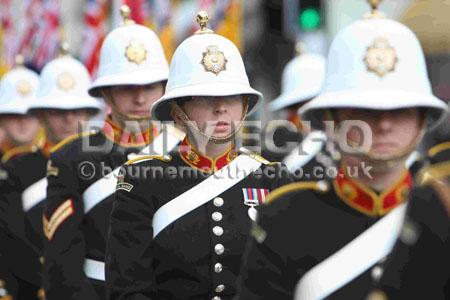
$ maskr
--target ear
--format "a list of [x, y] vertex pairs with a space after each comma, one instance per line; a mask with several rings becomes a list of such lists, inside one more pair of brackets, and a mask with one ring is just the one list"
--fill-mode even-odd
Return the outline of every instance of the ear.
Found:
[[111, 94], [111, 88], [109, 87], [105, 87], [100, 90], [101, 94], [101, 95], [103, 99], [106, 103], [106, 104], [110, 105], [112, 103], [114, 104], [112, 95]]
[[181, 118], [177, 112], [172, 108], [170, 111], [170, 115], [177, 124], [182, 124], [182, 122]]

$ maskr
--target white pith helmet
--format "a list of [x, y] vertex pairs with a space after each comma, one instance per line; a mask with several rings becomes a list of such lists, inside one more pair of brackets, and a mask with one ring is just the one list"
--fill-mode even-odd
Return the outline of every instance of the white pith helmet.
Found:
[[320, 121], [323, 117], [323, 112], [328, 109], [339, 108], [353, 108], [383, 110], [390, 110], [415, 107], [427, 109], [427, 128], [434, 127], [446, 112], [447, 104], [433, 95], [427, 72], [424, 55], [419, 42], [414, 33], [408, 28], [399, 22], [382, 17], [377, 9], [380, 1], [369, 1], [372, 7], [372, 14], [363, 19], [357, 21], [339, 32], [330, 47], [327, 63], [326, 77], [322, 90], [318, 96], [301, 108], [299, 112], [305, 120], [312, 120], [316, 127], [320, 127]]
[[167, 80], [169, 69], [162, 45], [156, 34], [150, 29], [144, 26], [136, 24], [129, 19], [130, 13], [129, 7], [125, 5], [121, 7], [121, 13], [124, 20], [122, 25], [108, 34], [103, 43], [101, 49], [98, 76], [89, 89], [89, 94], [96, 97], [101, 97], [101, 89], [108, 86], [129, 85], [146, 85]]
[[271, 111], [277, 111], [306, 101], [313, 98], [319, 94], [325, 75], [325, 65], [326, 59], [321, 55], [309, 53], [303, 53], [300, 43], [297, 46], [298, 55], [290, 61], [288, 63], [284, 69], [282, 76], [281, 94], [275, 99], [268, 104]]
[[16, 58], [16, 65], [14, 68], [4, 75], [0, 83], [0, 114], [7, 114], [26, 115], [30, 104], [36, 101], [36, 93], [38, 89], [39, 81], [39, 77], [37, 73], [23, 66], [23, 57], [19, 55]]
[[29, 111], [34, 112], [38, 110], [54, 109], [65, 110], [87, 109], [94, 113], [98, 112], [101, 108], [100, 102], [94, 98], [88, 95], [87, 90], [91, 82], [89, 74], [85, 66], [80, 62], [72, 57], [68, 53], [68, 46], [64, 43], [61, 48], [61, 55], [46, 64], [42, 70], [40, 77], [40, 82], [37, 94], [37, 100], [29, 107]]
[[206, 28], [208, 20], [207, 12], [200, 12], [197, 16], [197, 20], [202, 28], [194, 35], [186, 39], [176, 50], [171, 61], [168, 81], [164, 95], [152, 105], [152, 117], [160, 121], [171, 120], [170, 113], [171, 108], [170, 102], [176, 99], [192, 96], [216, 96], [249, 95], [249, 103], [248, 112], [250, 113], [262, 98], [262, 94], [251, 87], [246, 72], [242, 58], [238, 49], [231, 41], [224, 37], [213, 33], [212, 31]]

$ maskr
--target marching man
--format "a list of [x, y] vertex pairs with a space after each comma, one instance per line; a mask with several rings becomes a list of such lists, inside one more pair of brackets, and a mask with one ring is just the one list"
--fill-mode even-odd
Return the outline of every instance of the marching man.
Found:
[[47, 172], [48, 186], [44, 212], [44, 281], [47, 300], [59, 299], [104, 299], [104, 261], [106, 240], [114, 190], [117, 182], [115, 170], [151, 142], [157, 133], [150, 120], [150, 105], [162, 96], [168, 73], [168, 67], [160, 41], [153, 31], [130, 20], [130, 9], [125, 6], [121, 9], [123, 24], [108, 34], [101, 48], [98, 77], [89, 89], [89, 95], [96, 97], [102, 97], [111, 108], [111, 114], [107, 117], [101, 130], [79, 134], [68, 139], [53, 148]]
[[[37, 118], [27, 113], [28, 104], [35, 96], [37, 90], [39, 78], [35, 72], [24, 67], [23, 62], [23, 57], [19, 55], [16, 58], [16, 66], [2, 78], [0, 90], [0, 126], [3, 130], [5, 135], [5, 141], [1, 144], [0, 153], [1, 157], [14, 148], [30, 145], [37, 137], [39, 130], [39, 124]], [[3, 160], [7, 160], [12, 156], [14, 156], [18, 149], [12, 152]]]
[[416, 36], [406, 27], [398, 22], [383, 18], [377, 7], [380, 1], [373, 0], [371, 15], [356, 22], [339, 32], [330, 47], [324, 87], [319, 95], [303, 107], [300, 111], [305, 119], [314, 121], [318, 128], [324, 120], [334, 121], [339, 129], [333, 139], [338, 142], [342, 157], [339, 171], [331, 182], [296, 183], [280, 188], [267, 197], [270, 205], [261, 210], [260, 218], [252, 234], [241, 279], [239, 299], [321, 299], [329, 297], [335, 299], [364, 299], [383, 272], [383, 260], [389, 253], [400, 229], [405, 210], [405, 202], [412, 187], [413, 180], [404, 162], [420, 141], [424, 131], [435, 125], [441, 118], [447, 107], [444, 102], [432, 95], [423, 53]]
[[[1, 246], [0, 253], [0, 295], [16, 298], [19, 292], [24, 299], [35, 299], [41, 282], [40, 264], [37, 259], [37, 252], [26, 241], [24, 234], [24, 225], [20, 200], [20, 191], [16, 191], [15, 197], [9, 199], [5, 198], [8, 191], [6, 187], [9, 184], [18, 184], [9, 180], [16, 175], [16, 169], [4, 169], [3, 165], [0, 171], [0, 187], [2, 192], [0, 196], [0, 242]], [[39, 84], [39, 75], [23, 66], [23, 58], [19, 54], [16, 58], [16, 66], [3, 77], [0, 86], [0, 125], [4, 130], [7, 139], [1, 146], [2, 164], [31, 150], [31, 145], [39, 139], [39, 124], [37, 118], [27, 113], [30, 104], [35, 100]]]
[[118, 183], [115, 202], [111, 217], [110, 234], [108, 240], [106, 278], [109, 299], [231, 299], [236, 293], [235, 283], [240, 269], [241, 258], [251, 225], [251, 219], [255, 219], [256, 207], [265, 201], [266, 194], [271, 190], [289, 182], [288, 171], [279, 177], [279, 164], [274, 165], [258, 155], [243, 149], [244, 153], [239, 153], [235, 146], [237, 133], [246, 115], [253, 110], [262, 97], [259, 92], [250, 87], [244, 65], [238, 49], [232, 42], [207, 28], [208, 16], [204, 11], [196, 16], [201, 28], [197, 33], [183, 42], [174, 53], [165, 95], [152, 106], [152, 114], [157, 120], [174, 122], [188, 134], [177, 149], [163, 156], [145, 156], [128, 162], [122, 171], [123, 179]]
[[[289, 62], [283, 70], [282, 81], [282, 93], [269, 104], [270, 110], [284, 115], [285, 120], [279, 121], [268, 121], [275, 126], [268, 126], [266, 130], [265, 143], [266, 150], [262, 153], [275, 157], [273, 159], [282, 161], [293, 174], [296, 180], [311, 180], [314, 175], [311, 168], [319, 164], [324, 167], [333, 165], [333, 160], [325, 149], [326, 136], [322, 131], [316, 130], [312, 131], [307, 125], [303, 123], [298, 114], [298, 109], [313, 98], [318, 95], [322, 86], [325, 74], [325, 58], [320, 55], [306, 52], [305, 47], [301, 42], [297, 43], [296, 48], [298, 55]], [[269, 148], [273, 148], [272, 152]]]

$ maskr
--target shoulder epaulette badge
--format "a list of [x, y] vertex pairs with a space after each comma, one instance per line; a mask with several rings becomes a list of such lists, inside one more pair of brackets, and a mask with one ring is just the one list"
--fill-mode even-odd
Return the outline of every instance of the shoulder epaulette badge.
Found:
[[419, 171], [416, 177], [416, 180], [417, 184], [422, 186], [427, 185], [431, 182], [435, 180], [440, 180], [447, 177], [450, 177], [450, 161], [444, 161], [446, 162], [438, 163], [434, 164], [423, 168]]
[[269, 194], [266, 199], [265, 204], [269, 204], [281, 197], [289, 193], [300, 190], [314, 190], [323, 193], [329, 191], [329, 184], [325, 181], [309, 181], [305, 182], [296, 182], [288, 184], [276, 189]]
[[265, 165], [276, 165], [281, 164], [278, 162], [271, 162], [266, 159], [259, 154], [255, 152], [249, 150], [244, 147], [242, 147], [239, 149], [239, 153], [240, 152], [260, 162]]

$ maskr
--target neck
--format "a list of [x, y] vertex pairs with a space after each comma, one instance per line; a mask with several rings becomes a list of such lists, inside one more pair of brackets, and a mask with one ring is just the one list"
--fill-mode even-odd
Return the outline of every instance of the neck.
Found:
[[343, 157], [342, 160], [343, 165], [349, 167], [353, 174], [357, 169], [358, 178], [357, 179], [365, 185], [371, 188], [376, 191], [380, 192], [385, 190], [395, 182], [401, 175], [405, 170], [405, 160], [400, 160], [395, 162], [390, 165], [386, 165], [385, 163], [376, 164], [378, 163], [368, 163], [363, 160], [356, 159], [347, 157]]
[[232, 143], [233, 142], [229, 142], [222, 144], [217, 144], [210, 142], [207, 145], [205, 150], [206, 150], [204, 154], [208, 156], [209, 157], [216, 158], [222, 154], [231, 147]]
[[134, 133], [143, 132], [147, 131], [150, 127], [151, 123], [150, 119], [141, 119], [137, 120], [129, 119], [125, 118], [122, 114], [119, 114], [113, 111], [112, 111], [110, 116], [111, 120], [121, 128]]

